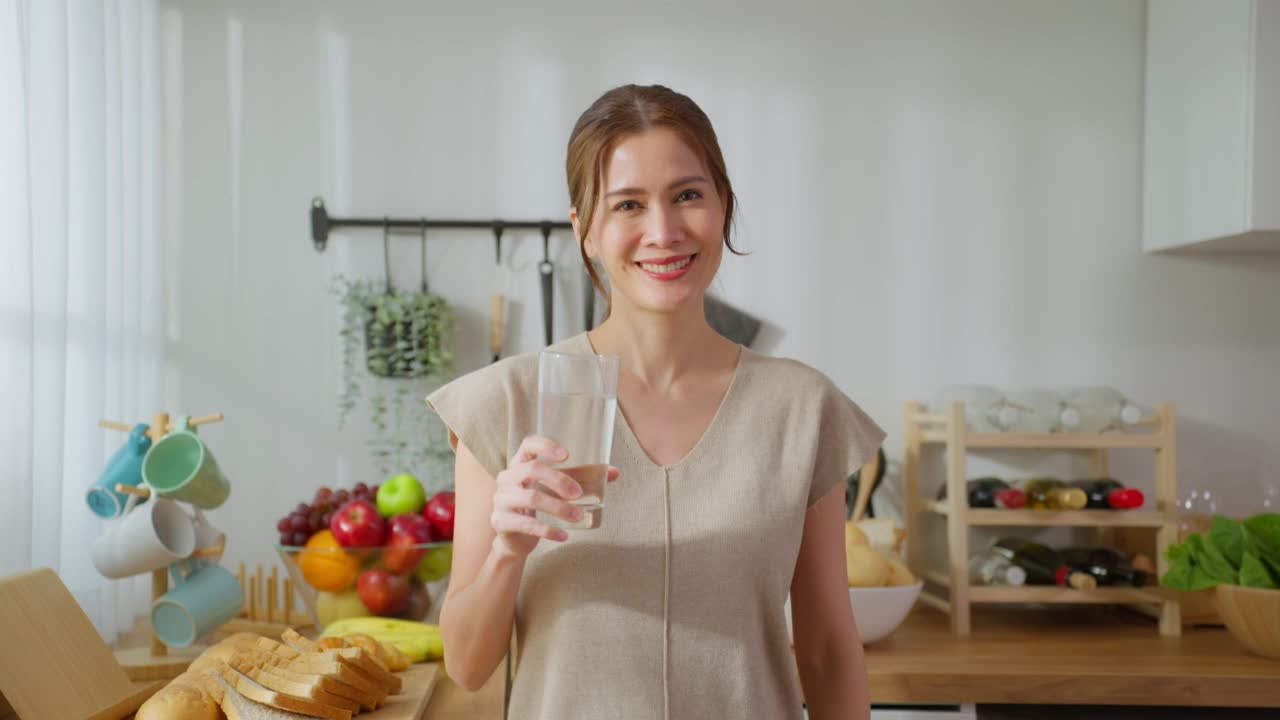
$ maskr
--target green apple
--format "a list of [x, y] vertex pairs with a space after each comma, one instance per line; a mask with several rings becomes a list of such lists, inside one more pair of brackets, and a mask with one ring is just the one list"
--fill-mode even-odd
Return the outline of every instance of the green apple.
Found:
[[451, 544], [446, 546], [429, 548], [414, 573], [415, 577], [423, 582], [432, 582], [448, 575], [451, 569], [453, 546]]
[[356, 590], [352, 589], [338, 593], [323, 591], [318, 592], [316, 598], [316, 612], [318, 624], [323, 627], [341, 619], [355, 617], [366, 617], [372, 614], [361, 600]]
[[426, 502], [426, 494], [423, 486], [414, 476], [402, 473], [387, 480], [379, 487], [376, 498], [376, 503], [380, 516], [389, 517], [403, 513], [420, 513]]

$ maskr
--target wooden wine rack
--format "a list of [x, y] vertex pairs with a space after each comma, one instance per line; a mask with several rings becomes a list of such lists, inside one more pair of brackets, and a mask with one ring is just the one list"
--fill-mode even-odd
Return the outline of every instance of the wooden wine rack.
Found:
[[[949, 612], [953, 634], [969, 635], [971, 604], [1049, 603], [1128, 604], [1158, 607], [1159, 634], [1177, 637], [1181, 632], [1179, 594], [1159, 587], [1154, 578], [1150, 587], [1104, 587], [1090, 590], [1050, 587], [972, 585], [969, 578], [970, 526], [1041, 527], [1054, 526], [1108, 528], [1128, 527], [1152, 529], [1155, 533], [1158, 575], [1166, 572], [1165, 548], [1177, 541], [1176, 425], [1174, 404], [1157, 404], [1154, 415], [1142, 421], [1143, 431], [1094, 433], [974, 433], [967, 430], [963, 403], [951, 403], [945, 415], [927, 414], [918, 401], [905, 404], [905, 446], [903, 471], [908, 539], [907, 558], [911, 570], [928, 582], [920, 600]], [[969, 509], [966, 464], [970, 449], [1031, 450], [1075, 450], [1089, 453], [1094, 476], [1107, 476], [1110, 449], [1144, 449], [1156, 452], [1154, 510], [1084, 510], [1064, 511]], [[929, 513], [945, 519], [948, 547], [948, 572], [942, 573], [923, 566], [921, 516]], [[946, 500], [934, 501], [921, 494], [921, 457], [927, 447], [941, 447], [945, 452]]]

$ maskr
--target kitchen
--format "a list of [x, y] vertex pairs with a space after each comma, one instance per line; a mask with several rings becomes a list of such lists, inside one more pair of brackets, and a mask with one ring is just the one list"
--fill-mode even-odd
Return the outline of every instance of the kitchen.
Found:
[[[0, 437], [4, 495], [18, 507], [14, 543], [0, 549], [0, 577], [53, 567], [107, 645], [128, 645], [153, 598], [147, 576], [104, 579], [86, 551], [109, 525], [86, 511], [83, 494], [127, 436], [99, 425], [222, 415], [200, 428], [233, 490], [206, 518], [227, 536], [220, 563], [247, 589], [258, 565], [289, 578], [277, 525], [322, 488], [366, 490], [408, 470], [431, 497], [453, 489], [448, 432], [423, 402], [431, 382], [368, 377], [363, 335], [348, 317], [389, 274], [397, 289], [443, 297], [453, 319], [447, 347], [456, 376], [584, 332], [587, 281], [566, 213], [565, 145], [577, 116], [601, 93], [622, 83], [662, 83], [694, 98], [714, 122], [739, 204], [733, 243], [749, 255], [725, 254], [709, 292], [760, 325], [748, 347], [764, 355], [794, 358], [824, 373], [886, 431], [884, 479], [870, 500], [877, 517], [920, 532], [918, 571], [950, 560], [952, 530], [937, 516], [908, 527], [908, 402], [930, 403], [943, 387], [988, 385], [1001, 389], [1112, 386], [1147, 409], [1175, 407], [1174, 501], [1160, 506], [1156, 453], [1124, 448], [1107, 453], [1108, 474], [1147, 493], [1146, 511], [1246, 518], [1280, 508], [1280, 382], [1280, 217], [1275, 86], [1280, 30], [1276, 0], [1069, 2], [995, 0], [657, 4], [640, 11], [623, 3], [211, 2], [10, 2], [3, 9], [4, 142], [3, 182], [4, 368], [11, 430]], [[917, 602], [901, 626], [866, 648], [871, 700], [884, 718], [904, 704], [982, 718], [1023, 704], [1103, 707], [1200, 717], [1247, 717], [1243, 708], [1280, 708], [1279, 665], [1247, 652], [1222, 627], [1183, 626], [1177, 639], [1125, 605], [974, 606], [968, 636], [928, 602]], [[963, 478], [1084, 477], [1093, 460], [1076, 452], [969, 452]], [[425, 717], [499, 717], [505, 679], [500, 670], [476, 694], [441, 676]], [[917, 491], [931, 502], [946, 475], [946, 450], [923, 449]], [[1129, 656], [1074, 630], [1096, 625], [1137, 644]], [[1054, 546], [1084, 539], [1062, 525], [1035, 536]], [[318, 201], [331, 223], [321, 249], [314, 224]], [[987, 526], [965, 536], [970, 550], [998, 534]], [[432, 226], [442, 220], [477, 221], [476, 229]], [[494, 296], [504, 298], [496, 343]]]

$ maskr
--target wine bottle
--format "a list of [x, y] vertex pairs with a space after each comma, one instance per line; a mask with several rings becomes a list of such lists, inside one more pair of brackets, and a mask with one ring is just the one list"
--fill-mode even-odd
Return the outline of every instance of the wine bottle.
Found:
[[1055, 478], [1042, 477], [1027, 480], [1017, 485], [1026, 493], [1028, 507], [1039, 510], [1056, 510], [1079, 509], [1085, 507], [1087, 503], [1087, 497], [1082, 490], [1068, 486], [1065, 482]]
[[1106, 586], [1124, 585], [1140, 587], [1146, 584], [1148, 577], [1147, 573], [1134, 567], [1123, 553], [1112, 548], [1100, 547], [1096, 548], [1070, 548], [1061, 550], [1060, 555], [1067, 564], [1076, 569], [1088, 573], [1096, 579], [1098, 584]]
[[[974, 508], [989, 508], [1018, 509], [1026, 506], [1026, 496], [1023, 491], [1009, 487], [1007, 483], [998, 478], [992, 477], [973, 478], [967, 482], [968, 498], [968, 506]], [[945, 482], [937, 494], [937, 500], [945, 500], [947, 496], [947, 488]]]
[[1026, 582], [1026, 572], [1001, 554], [989, 551], [977, 554], [970, 559], [969, 568], [971, 582], [984, 585], [997, 585], [1020, 586]]
[[1079, 589], [1094, 589], [1097, 585], [1096, 579], [1091, 575], [1076, 569], [1064, 562], [1057, 552], [1045, 546], [1026, 539], [1011, 537], [997, 540], [991, 549], [1025, 571], [1027, 583], [1039, 585], [1057, 585]]
[[1072, 487], [1078, 488], [1086, 494], [1087, 500], [1086, 507], [1092, 509], [1131, 509], [1141, 507], [1145, 500], [1143, 493], [1139, 490], [1134, 488], [1128, 488], [1112, 478], [1098, 478], [1077, 480], [1070, 483]]
[[1055, 391], [1044, 389], [1028, 389], [1010, 392], [1006, 396], [1006, 402], [1015, 410], [1012, 423], [1009, 428], [1012, 432], [1041, 433], [1059, 432], [1063, 427], [1064, 421], [1072, 416], [1068, 415], [1061, 395]]

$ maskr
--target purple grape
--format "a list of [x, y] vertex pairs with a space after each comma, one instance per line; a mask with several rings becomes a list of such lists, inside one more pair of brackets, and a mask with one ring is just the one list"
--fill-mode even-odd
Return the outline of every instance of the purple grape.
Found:
[[293, 515], [290, 519], [290, 529], [294, 531], [302, 531], [308, 528], [307, 518], [300, 515]]
[[294, 511], [296, 513], [302, 513], [304, 514], [308, 512], [310, 508], [307, 503], [299, 503], [296, 507]]
[[353, 489], [353, 494], [358, 493], [367, 494], [370, 488], [363, 482], [358, 482]]
[[333, 513], [328, 511], [323, 514], [322, 519], [322, 529], [330, 527], [331, 522]]
[[306, 532], [297, 531], [292, 534], [292, 545], [299, 546], [305, 546], [309, 538], [309, 534]]
[[293, 535], [291, 532], [281, 532], [279, 535], [279, 544], [287, 546], [292, 545]]
[[277, 530], [282, 533], [287, 532], [292, 530], [291, 520], [292, 516], [287, 516], [280, 519], [277, 524]]

